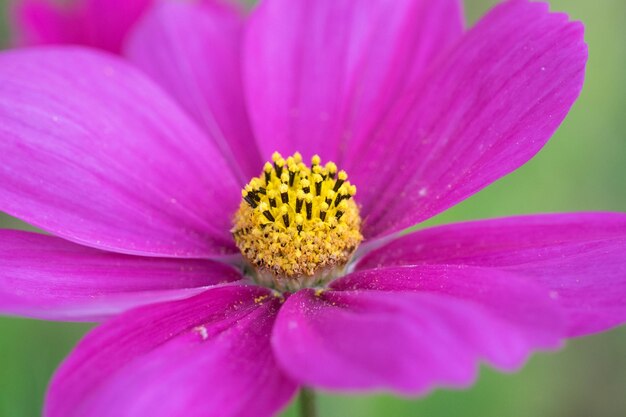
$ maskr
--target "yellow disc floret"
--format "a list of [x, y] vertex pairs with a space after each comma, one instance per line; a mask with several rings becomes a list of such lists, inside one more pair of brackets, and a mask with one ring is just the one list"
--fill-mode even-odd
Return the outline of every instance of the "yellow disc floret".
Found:
[[315, 286], [326, 282], [341, 272], [361, 241], [359, 209], [353, 199], [357, 188], [349, 183], [346, 171], [337, 171], [337, 166], [331, 162], [321, 165], [320, 156], [314, 155], [309, 166], [305, 165], [300, 154], [296, 153], [285, 160], [280, 154], [274, 152], [271, 163], [266, 163], [260, 176], [252, 179], [242, 191], [243, 200], [234, 220], [233, 236], [243, 255], [255, 269], [256, 277], [261, 283], [281, 289], [294, 289], [304, 286]]

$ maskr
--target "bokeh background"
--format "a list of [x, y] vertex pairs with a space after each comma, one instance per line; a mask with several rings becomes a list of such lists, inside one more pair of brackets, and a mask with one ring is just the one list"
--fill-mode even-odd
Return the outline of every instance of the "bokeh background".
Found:
[[[585, 23], [590, 56], [583, 93], [564, 123], [542, 152], [522, 168], [451, 210], [429, 221], [428, 225], [471, 219], [528, 213], [597, 210], [626, 211], [626, 0], [555, 0], [551, 2], [553, 10], [566, 11], [573, 18]], [[626, 415], [626, 326], [602, 334], [571, 341], [559, 352], [535, 354], [521, 371], [515, 374], [500, 374], [483, 366], [476, 386], [464, 391], [437, 390], [426, 398], [410, 399], [381, 394], [364, 396], [322, 395], [320, 399], [320, 414], [325, 417], [368, 416], [391, 417], [438, 416], [561, 417], [614, 417]], [[91, 325], [44, 322], [15, 318], [0, 318], [0, 417], [39, 417], [46, 386], [54, 369]], [[468, 25], [474, 22], [497, 0], [465, 0]], [[4, 47], [8, 45], [8, 33], [5, 9], [8, 0], [0, 0], [0, 41]], [[0, 228], [28, 228], [23, 224], [0, 213]], [[296, 407], [292, 404], [282, 416], [297, 416]]]

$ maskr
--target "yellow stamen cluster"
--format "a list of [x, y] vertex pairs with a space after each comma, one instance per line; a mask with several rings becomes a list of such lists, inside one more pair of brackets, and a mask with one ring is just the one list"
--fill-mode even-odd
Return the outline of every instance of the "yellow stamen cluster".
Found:
[[[347, 180], [346, 171], [338, 171], [333, 161], [322, 165], [319, 156], [313, 156], [310, 166], [305, 165], [299, 152], [285, 159], [279, 153], [273, 153], [272, 163], [266, 163], [261, 175], [252, 179], [242, 191], [243, 200], [235, 217], [232, 231], [236, 242], [242, 253], [260, 275], [271, 278], [275, 284], [282, 280], [302, 280], [312, 276], [324, 281], [339, 268], [343, 268], [362, 239], [360, 232], [360, 218], [358, 208], [353, 199], [357, 188]], [[283, 283], [274, 286], [284, 287]]]

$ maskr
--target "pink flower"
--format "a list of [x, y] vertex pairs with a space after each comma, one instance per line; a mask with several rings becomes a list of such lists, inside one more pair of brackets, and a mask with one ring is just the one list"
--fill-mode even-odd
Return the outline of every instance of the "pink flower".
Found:
[[[249, 18], [192, 4], [163, 3], [145, 15], [128, 40], [124, 55], [145, 72], [116, 57], [77, 47], [52, 47], [11, 51], [0, 54], [0, 209], [56, 236], [2, 230], [0, 242], [0, 311], [51, 320], [109, 320], [89, 333], [58, 370], [50, 386], [45, 412], [48, 417], [161, 416], [271, 416], [284, 406], [300, 386], [334, 390], [386, 389], [405, 394], [422, 394], [437, 386], [470, 386], [479, 360], [506, 371], [517, 369], [534, 349], [557, 349], [564, 339], [608, 329], [626, 320], [626, 214], [588, 213], [519, 217], [435, 227], [400, 236], [399, 232], [452, 206], [526, 162], [546, 143], [580, 93], [587, 54], [581, 23], [570, 23], [565, 15], [549, 13], [545, 4], [513, 0], [498, 6], [466, 33], [456, 0], [376, 1], [330, 0], [266, 0]], [[241, 203], [241, 189], [275, 150], [287, 155], [299, 150], [307, 157], [317, 154], [347, 170], [358, 194], [364, 242], [341, 277], [316, 287], [282, 292], [259, 286], [241, 273], [242, 258], [231, 233], [233, 217], [247, 211], [262, 220], [261, 201], [273, 197], [245, 191], [256, 209]], [[296, 230], [296, 217], [289, 213], [284, 230]], [[257, 249], [269, 251], [270, 242], [260, 237]], [[278, 207], [270, 209], [276, 224], [281, 221]], [[316, 215], [321, 219], [322, 201], [317, 201]], [[337, 181], [327, 170], [323, 181]], [[277, 276], [278, 287], [291, 278]], [[292, 245], [285, 251], [297, 259]]]

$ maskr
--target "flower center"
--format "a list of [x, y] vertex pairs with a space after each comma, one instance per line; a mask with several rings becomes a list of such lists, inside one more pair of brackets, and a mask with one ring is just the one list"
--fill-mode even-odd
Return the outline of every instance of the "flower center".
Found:
[[310, 167], [305, 165], [300, 154], [296, 153], [285, 160], [278, 152], [272, 155], [273, 163], [266, 163], [261, 175], [252, 179], [242, 191], [243, 200], [235, 216], [232, 232], [237, 245], [253, 269], [250, 274], [259, 284], [283, 291], [323, 285], [342, 274], [348, 261], [361, 241], [359, 209], [353, 199], [357, 188], [349, 182], [345, 171], [338, 171], [333, 161], [321, 166], [320, 157], [316, 155], [312, 158]]

